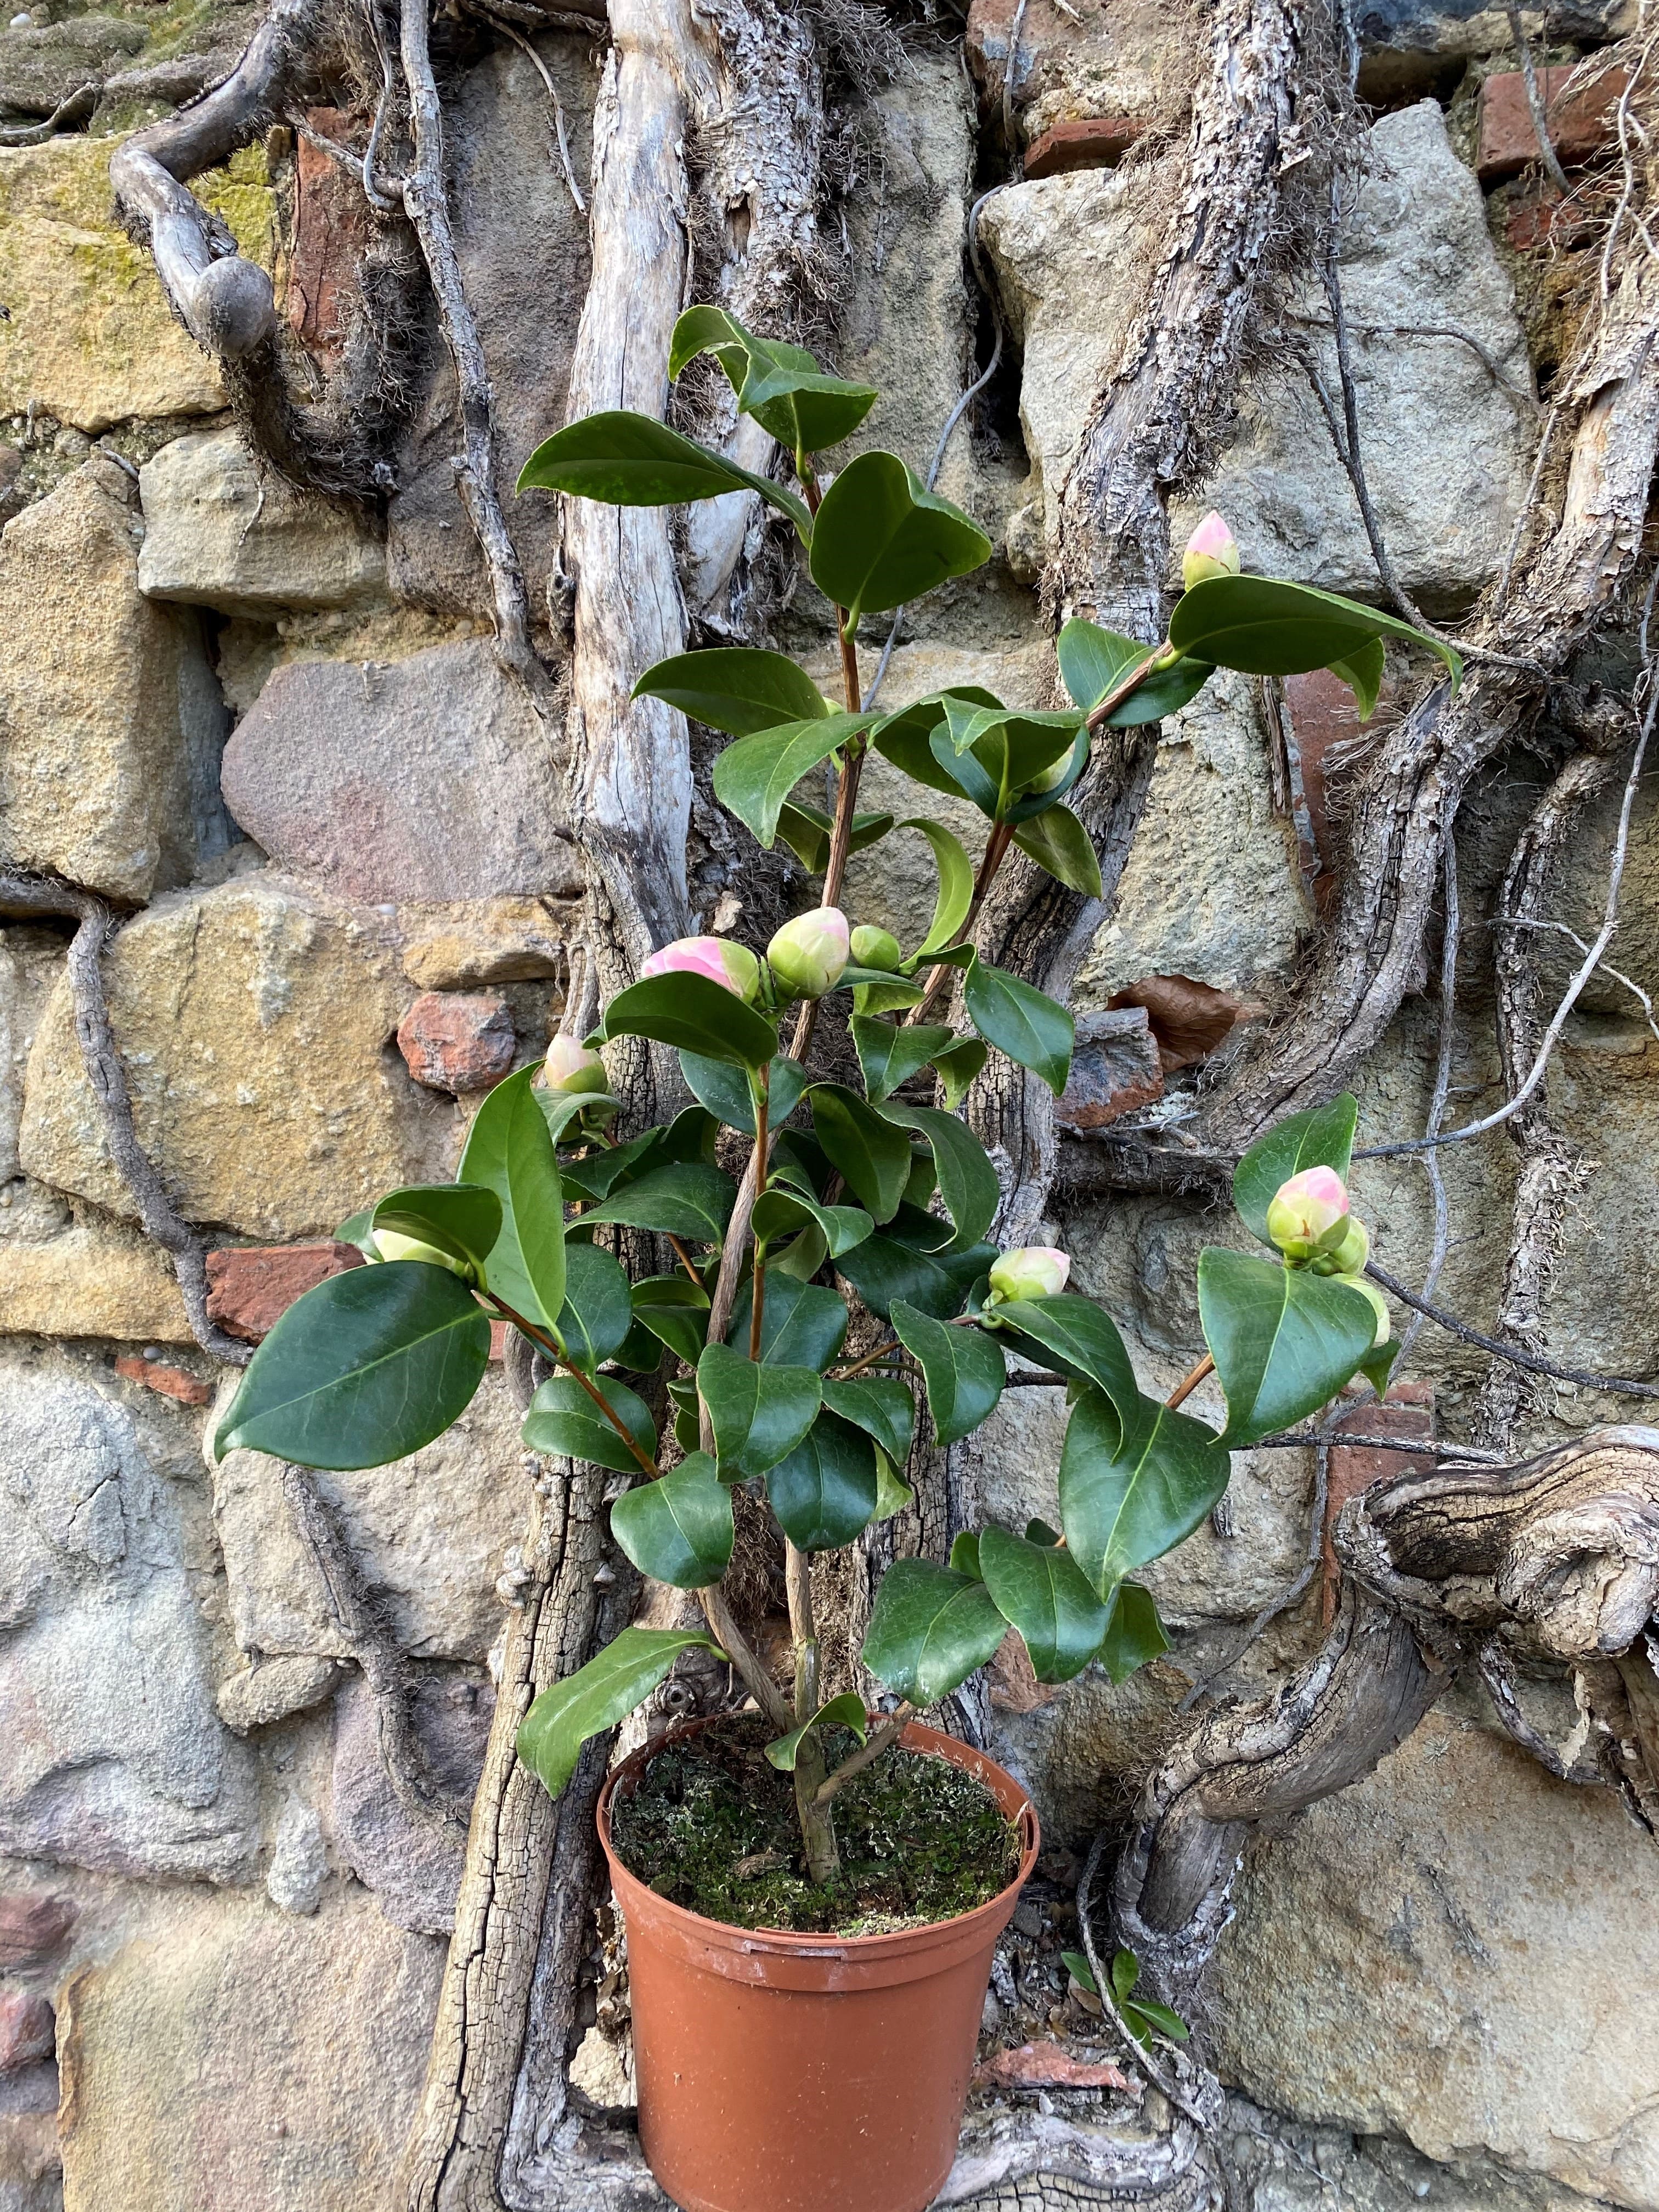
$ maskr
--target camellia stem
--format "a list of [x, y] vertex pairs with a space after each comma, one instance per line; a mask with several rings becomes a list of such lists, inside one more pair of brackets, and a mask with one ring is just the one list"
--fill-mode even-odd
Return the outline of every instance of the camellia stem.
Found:
[[[753, 1155], [756, 1200], [764, 1194], [768, 1177], [769, 1137], [769, 1066], [751, 1079], [751, 1092], [756, 1125], [756, 1134]], [[765, 1294], [766, 1249], [765, 1241], [757, 1235], [754, 1238], [749, 1357], [752, 1362], [760, 1360]]]
[[[828, 1800], [822, 1796], [827, 1773], [819, 1732], [812, 1730], [799, 1744], [793, 1775], [795, 1801], [810, 1878], [822, 1887], [840, 1872], [839, 1856]], [[811, 1601], [810, 1555], [786, 1540], [786, 1584], [794, 1652], [794, 1725], [802, 1726], [817, 1711], [819, 1701], [819, 1652]]]
[[1180, 1407], [1200, 1382], [1214, 1371], [1214, 1360], [1207, 1352], [1176, 1388], [1164, 1402], [1167, 1409], [1173, 1410]]
[[[868, 741], [863, 732], [855, 732], [842, 748], [842, 763], [837, 784], [836, 802], [821, 904], [830, 908], [838, 904], [849, 852], [858, 788]], [[848, 624], [847, 610], [836, 608], [846, 710], [855, 714], [861, 710], [861, 689], [855, 637]], [[789, 1052], [795, 1060], [803, 1060], [813, 1034], [819, 1001], [807, 999], [801, 1006]], [[811, 489], [808, 491], [809, 502], [816, 507]]]
[[902, 1702], [888, 1719], [871, 1735], [865, 1745], [828, 1776], [818, 1789], [817, 1802], [826, 1808], [840, 1789], [893, 1744], [915, 1717], [915, 1710], [908, 1702]]
[[555, 1364], [572, 1376], [587, 1395], [608, 1424], [615, 1430], [641, 1470], [653, 1480], [659, 1473], [655, 1464], [592, 1379], [568, 1358], [555, 1340], [509, 1306], [492, 1291], [484, 1293], [501, 1314], [546, 1352]]

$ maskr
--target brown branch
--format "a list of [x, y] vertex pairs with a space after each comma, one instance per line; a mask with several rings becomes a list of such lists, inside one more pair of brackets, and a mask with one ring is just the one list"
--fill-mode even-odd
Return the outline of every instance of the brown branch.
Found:
[[890, 1717], [872, 1733], [864, 1745], [828, 1776], [817, 1792], [816, 1803], [828, 1805], [842, 1787], [894, 1744], [915, 1715], [915, 1708], [902, 1700]]

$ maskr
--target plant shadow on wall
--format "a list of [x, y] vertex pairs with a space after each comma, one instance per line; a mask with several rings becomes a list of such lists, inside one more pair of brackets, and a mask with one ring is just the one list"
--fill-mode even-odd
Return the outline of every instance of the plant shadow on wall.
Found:
[[[598, 1028], [498, 1085], [477, 1113], [454, 1183], [396, 1190], [339, 1230], [376, 1264], [327, 1280], [292, 1306], [256, 1353], [216, 1438], [318, 1468], [373, 1468], [417, 1450], [458, 1419], [484, 1375], [493, 1316], [545, 1363], [522, 1428], [531, 1450], [614, 1470], [611, 1531], [642, 1575], [698, 1596], [702, 1626], [625, 1628], [594, 1659], [538, 1695], [519, 1729], [519, 1755], [557, 1796], [589, 1740], [616, 1727], [699, 1647], [730, 1662], [762, 1717], [764, 1758], [787, 1782], [799, 1838], [784, 1873], [795, 1926], [845, 1930], [864, 1912], [870, 1849], [847, 1862], [836, 1824], [842, 1793], [944, 1741], [915, 1725], [1018, 1632], [1039, 1682], [1065, 1682], [1097, 1659], [1117, 1681], [1167, 1647], [1150, 1595], [1133, 1576], [1195, 1530], [1226, 1491], [1231, 1451], [1287, 1431], [1363, 1373], [1382, 1394], [1397, 1350], [1345, 1187], [1356, 1117], [1351, 1096], [1280, 1122], [1239, 1162], [1233, 1200], [1263, 1252], [1206, 1249], [1197, 1278], [1206, 1357], [1165, 1404], [1143, 1395], [1112, 1320], [1066, 1287], [1066, 1254], [984, 1242], [1002, 1198], [995, 1166], [957, 1109], [994, 1052], [1064, 1091], [1073, 1038], [1066, 1007], [975, 952], [973, 925], [1012, 848], [1085, 896], [1102, 889], [1091, 839], [1066, 803], [1098, 731], [1152, 722], [1192, 699], [1218, 666], [1268, 677], [1333, 668], [1370, 714], [1390, 637], [1437, 653], [1456, 687], [1458, 656], [1386, 614], [1311, 588], [1240, 574], [1237, 546], [1216, 516], [1194, 533], [1166, 639], [1155, 647], [1075, 619], [1057, 646], [1070, 708], [1031, 713], [965, 686], [883, 714], [862, 704], [855, 638], [860, 617], [909, 603], [989, 557], [984, 533], [890, 453], [866, 452], [823, 483], [817, 459], [859, 426], [878, 394], [823, 373], [809, 353], [751, 336], [722, 309], [696, 307], [676, 328], [670, 374], [712, 352], [748, 414], [793, 458], [797, 489], [743, 470], [652, 418], [612, 411], [575, 422], [531, 456], [521, 485], [618, 505], [667, 506], [751, 489], [787, 516], [837, 618], [845, 690], [837, 706], [780, 653], [730, 647], [679, 655], [641, 673], [635, 689], [729, 736], [713, 772], [716, 795], [765, 848], [781, 836], [822, 884], [821, 904], [782, 926], [762, 951], [712, 935], [665, 945], [604, 1008]], [[855, 1684], [826, 1680], [825, 1650], [845, 1650], [848, 1627], [816, 1618], [812, 1565], [910, 1502], [902, 1476], [922, 1405], [940, 1446], [979, 1430], [1008, 1385], [1010, 1359], [1067, 1389], [1059, 1528], [986, 1527], [958, 1536], [948, 1561], [901, 1558], [880, 1581], [860, 1658], [886, 1698], [872, 1715]], [[993, 1940], [1018, 1893], [998, 1860], [975, 1905], [987, 1916], [962, 2047], [946, 2069], [945, 2124], [915, 2172], [896, 2171], [854, 2087], [830, 2073], [823, 2106], [872, 2142], [858, 2202], [919, 2209], [949, 2169]], [[933, 925], [913, 949], [840, 909], [848, 854], [903, 832], [925, 838], [938, 869]], [[742, 1489], [783, 1556], [794, 1666], [786, 1687], [763, 1662], [729, 1598]], [[758, 2206], [744, 2148], [693, 2182], [669, 2124], [672, 2073], [640, 2032], [641, 2136], [660, 2179], [697, 2204]], [[674, 1051], [695, 1105], [620, 1142], [602, 1049], [624, 1038]], [[979, 866], [941, 823], [857, 811], [860, 767], [872, 746], [921, 787], [971, 802], [990, 825]], [[860, 1087], [821, 1073], [820, 1007], [846, 998]], [[662, 1240], [662, 1271], [628, 1273], [601, 1239], [622, 1231]], [[1212, 1366], [1227, 1401], [1220, 1430], [1179, 1408]], [[1176, 2016], [1142, 1996], [1133, 2033], [1179, 2034]], [[801, 795], [827, 764], [836, 778], [833, 813]], [[762, 2095], [748, 2129], [778, 2134]]]

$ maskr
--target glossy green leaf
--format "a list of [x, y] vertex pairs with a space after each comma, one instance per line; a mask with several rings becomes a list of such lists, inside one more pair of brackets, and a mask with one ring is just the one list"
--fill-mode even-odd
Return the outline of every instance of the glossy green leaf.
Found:
[[853, 1541], [873, 1516], [878, 1490], [874, 1445], [862, 1430], [823, 1412], [802, 1442], [767, 1474], [767, 1490], [773, 1511], [789, 1540], [802, 1552], [835, 1549]]
[[371, 1226], [374, 1208], [371, 1206], [355, 1213], [338, 1224], [332, 1232], [334, 1241], [353, 1245], [371, 1260], [376, 1259], [378, 1248], [373, 1243]]
[[927, 817], [916, 817], [903, 819], [896, 826], [915, 830], [925, 836], [933, 850], [938, 875], [938, 888], [933, 914], [927, 935], [913, 959], [919, 963], [952, 942], [971, 906], [975, 872], [974, 865], [962, 844], [948, 829]]
[[1341, 659], [1331, 662], [1329, 669], [1353, 690], [1359, 719], [1363, 722], [1370, 720], [1376, 708], [1386, 665], [1386, 653], [1380, 637], [1362, 644]]
[[976, 1430], [997, 1406], [1006, 1382], [1006, 1369], [1002, 1350], [994, 1339], [978, 1328], [948, 1326], [901, 1300], [894, 1300], [890, 1315], [894, 1332], [922, 1367], [935, 1435], [941, 1446], [957, 1442]]
[[[797, 854], [809, 874], [822, 874], [826, 871], [833, 840], [833, 817], [823, 810], [797, 799], [789, 799], [779, 810], [775, 833]], [[885, 812], [855, 812], [848, 839], [848, 853], [861, 852], [882, 839], [894, 827], [894, 816]]]
[[548, 1327], [563, 1303], [565, 1272], [562, 1194], [553, 1137], [538, 1093], [530, 1087], [536, 1070], [529, 1066], [493, 1088], [474, 1117], [458, 1170], [460, 1180], [485, 1186], [494, 1192], [502, 1210], [500, 1234], [486, 1257], [486, 1278], [491, 1291], [537, 1326]]
[[915, 1491], [902, 1480], [890, 1457], [878, 1444], [876, 1448], [878, 1475], [878, 1496], [872, 1522], [879, 1523], [908, 1509], [915, 1501]]
[[1240, 1218], [1261, 1242], [1271, 1245], [1266, 1225], [1267, 1211], [1278, 1189], [1290, 1178], [1313, 1166], [1328, 1166], [1346, 1181], [1357, 1121], [1357, 1102], [1352, 1093], [1341, 1093], [1325, 1105], [1293, 1115], [1279, 1122], [1244, 1153], [1235, 1171], [1231, 1194]]
[[[522, 1441], [531, 1451], [586, 1462], [618, 1471], [639, 1472], [640, 1461], [577, 1377], [562, 1374], [549, 1377], [538, 1388], [521, 1425]], [[654, 1462], [657, 1439], [651, 1413], [636, 1394], [611, 1376], [595, 1377], [593, 1385], [649, 1461]]]
[[810, 353], [788, 343], [757, 337], [723, 309], [707, 304], [685, 310], [678, 321], [671, 346], [670, 375], [675, 378], [697, 353], [711, 352], [719, 359], [738, 398], [740, 411], [751, 415], [790, 453], [811, 453], [841, 442], [864, 419], [879, 395], [875, 388], [827, 375]]
[[918, 1133], [927, 1140], [933, 1153], [939, 1193], [947, 1209], [955, 1234], [949, 1243], [957, 1250], [978, 1243], [997, 1212], [1001, 1191], [995, 1170], [982, 1145], [965, 1123], [952, 1115], [931, 1108], [912, 1107], [889, 1102], [880, 1109], [883, 1118]]
[[503, 1211], [495, 1192], [485, 1185], [458, 1182], [404, 1188], [387, 1194], [373, 1208], [371, 1230], [386, 1230], [429, 1243], [435, 1249], [472, 1266], [482, 1278], [485, 1259], [500, 1236]]
[[893, 1222], [842, 1257], [837, 1266], [872, 1310], [885, 1318], [895, 1301], [902, 1301], [940, 1322], [958, 1312], [974, 1285], [999, 1256], [995, 1247], [986, 1243], [958, 1250], [953, 1243], [939, 1249], [938, 1220], [903, 1206]]
[[769, 1275], [780, 1271], [805, 1284], [816, 1276], [828, 1255], [828, 1239], [817, 1225], [803, 1230], [769, 1260]]
[[[747, 1073], [741, 1066], [683, 1050], [678, 1057], [687, 1084], [703, 1107], [722, 1123], [752, 1137], [755, 1132], [753, 1102]], [[799, 1064], [782, 1054], [773, 1058], [769, 1073], [769, 1122], [776, 1130], [794, 1109], [805, 1089], [806, 1075]]]
[[837, 474], [823, 500], [813, 526], [810, 564], [813, 582], [855, 623], [860, 616], [914, 601], [948, 579], [976, 570], [991, 556], [991, 541], [968, 515], [926, 488], [908, 465], [890, 453], [872, 450], [860, 455]]
[[702, 725], [740, 738], [775, 726], [828, 717], [834, 710], [794, 661], [778, 653], [750, 647], [721, 647], [674, 656], [651, 666], [635, 683], [632, 696], [659, 698]]
[[945, 724], [945, 699], [951, 696], [977, 707], [995, 707], [1000, 703], [994, 694], [977, 686], [963, 686], [930, 695], [873, 723], [870, 733], [872, 746], [916, 781], [957, 798], [968, 795], [954, 769], [954, 757], [947, 750], [945, 761], [935, 755], [930, 742], [933, 732]]
[[1089, 1993], [1098, 1996], [1098, 1986], [1085, 1954], [1073, 1950], [1061, 1950], [1060, 1959], [1073, 1981]]
[[719, 1169], [699, 1163], [680, 1163], [653, 1170], [589, 1209], [581, 1218], [587, 1224], [616, 1224], [655, 1231], [703, 1243], [718, 1243], [723, 1237], [735, 1200], [737, 1187], [732, 1178]]
[[944, 1109], [953, 1112], [983, 1068], [989, 1056], [987, 1046], [976, 1038], [963, 1038], [952, 1046], [934, 1052], [932, 1061], [941, 1080]]
[[516, 1737], [517, 1755], [556, 1798], [574, 1772], [584, 1742], [625, 1719], [666, 1678], [678, 1657], [686, 1650], [701, 1647], [725, 1657], [713, 1640], [702, 1632], [628, 1627], [584, 1667], [538, 1694], [520, 1723]]
[[1062, 804], [1048, 807], [1016, 830], [1014, 842], [1019, 849], [1061, 884], [1087, 898], [1097, 899], [1102, 896], [1102, 879], [1096, 850], [1080, 818]]
[[[1091, 710], [1139, 662], [1155, 655], [1158, 649], [1076, 617], [1064, 625], [1056, 641], [1060, 672], [1073, 699], [1081, 708]], [[1195, 696], [1214, 671], [1207, 661], [1182, 659], [1168, 668], [1149, 674], [1107, 718], [1105, 726], [1130, 727], [1160, 720], [1178, 711]]]
[[1312, 586], [1243, 574], [1209, 579], [1186, 592], [1175, 606], [1168, 641], [1183, 653], [1247, 673], [1285, 676], [1346, 662], [1373, 640], [1395, 636], [1435, 654], [1446, 667], [1455, 692], [1461, 680], [1462, 660], [1450, 647], [1376, 609]]
[[1351, 1381], [1374, 1343], [1376, 1316], [1367, 1298], [1334, 1279], [1225, 1248], [1206, 1248], [1199, 1257], [1198, 1285], [1200, 1321], [1226, 1398], [1229, 1417], [1223, 1442], [1238, 1447], [1287, 1427], [1327, 1404]]
[[1054, 1683], [1072, 1680], [1096, 1656], [1108, 1628], [1109, 1610], [1066, 1550], [1036, 1544], [994, 1525], [980, 1533], [979, 1561], [983, 1579], [1000, 1610], [1024, 1640], [1038, 1682]]
[[734, 1544], [734, 1518], [730, 1491], [716, 1476], [714, 1461], [706, 1454], [697, 1451], [665, 1475], [641, 1483], [613, 1501], [611, 1510], [611, 1532], [623, 1552], [642, 1574], [678, 1589], [695, 1589], [719, 1582], [729, 1565]]
[[[821, 1372], [839, 1355], [849, 1321], [846, 1304], [835, 1291], [769, 1270], [762, 1320], [761, 1358], [769, 1364], [811, 1367]], [[747, 1352], [752, 1289], [745, 1283], [735, 1304], [729, 1341]]]
[[836, 1257], [860, 1244], [870, 1235], [873, 1225], [870, 1215], [860, 1207], [843, 1206], [825, 1206], [805, 1193], [777, 1181], [755, 1203], [751, 1224], [756, 1237], [770, 1246], [811, 1226], [821, 1231], [824, 1256]]
[[871, 1101], [884, 1100], [931, 1060], [936, 1052], [950, 1046], [956, 1033], [947, 1026], [930, 1024], [903, 1025], [855, 1013], [849, 1026]]
[[843, 1693], [819, 1708], [807, 1722], [765, 1746], [765, 1756], [774, 1766], [782, 1771], [793, 1771], [801, 1744], [810, 1732], [835, 1725], [851, 1729], [861, 1744], [866, 1740], [867, 1717], [861, 1698], [851, 1692]]
[[993, 1657], [1008, 1627], [984, 1583], [924, 1559], [902, 1559], [890, 1568], [879, 1588], [861, 1652], [863, 1662], [876, 1677], [920, 1709], [936, 1704]]
[[635, 1280], [631, 1292], [634, 1316], [660, 1342], [690, 1364], [695, 1365], [703, 1348], [710, 1307], [709, 1295], [682, 1273]]
[[805, 544], [812, 541], [812, 519], [803, 500], [785, 488], [716, 455], [657, 420], [623, 410], [591, 414], [542, 442], [525, 462], [516, 489], [544, 489], [616, 505], [655, 507], [701, 501], [736, 490], [753, 490], [791, 520]]
[[854, 1006], [856, 1015], [871, 1018], [915, 1006], [926, 994], [923, 983], [895, 974], [888, 981], [880, 984], [861, 983], [853, 991]]
[[1060, 1503], [1067, 1545], [1085, 1573], [1102, 1594], [1126, 1574], [1164, 1553], [1198, 1527], [1227, 1487], [1231, 1459], [1206, 1425], [1142, 1396], [1124, 1421], [1103, 1391], [1085, 1389], [1070, 1416], [1060, 1470]]
[[697, 1365], [697, 1390], [711, 1418], [720, 1477], [729, 1481], [762, 1474], [795, 1449], [817, 1417], [823, 1387], [817, 1369], [754, 1362], [728, 1346], [711, 1344], [703, 1350]]
[[1028, 1520], [1024, 1532], [1026, 1540], [1030, 1542], [1048, 1546], [1059, 1544], [1062, 1540], [1060, 1532], [1040, 1519], [1033, 1518]]
[[757, 1069], [769, 1064], [777, 1052], [776, 1025], [711, 977], [678, 971], [639, 981], [619, 994], [605, 1009], [605, 1024], [607, 1036], [635, 1035], [728, 1064]]
[[1170, 1646], [1151, 1594], [1139, 1583], [1122, 1580], [1114, 1587], [1110, 1619], [1098, 1656], [1115, 1685], [1121, 1683], [1139, 1668], [1162, 1655]]
[[842, 1381], [827, 1380], [823, 1386], [823, 1404], [838, 1417], [863, 1430], [891, 1460], [902, 1465], [908, 1459], [915, 1428], [915, 1403], [909, 1389], [903, 1382], [891, 1378], [866, 1376]]
[[958, 1533], [952, 1542], [949, 1557], [949, 1565], [952, 1571], [965, 1575], [976, 1581], [984, 1580], [980, 1557], [979, 1536], [976, 1532], [963, 1530]]
[[[1089, 1380], [1106, 1393], [1124, 1423], [1132, 1421], [1140, 1395], [1129, 1356], [1115, 1322], [1095, 1302], [1071, 1292], [1055, 1296], [1014, 1301], [998, 1309], [996, 1317], [1007, 1331], [1022, 1333], [1050, 1355], [1048, 1362], [1067, 1375]], [[1038, 1357], [1021, 1345], [1028, 1358]]]
[[1374, 1346], [1360, 1364], [1359, 1370], [1371, 1384], [1379, 1401], [1385, 1399], [1393, 1368], [1401, 1353], [1401, 1344], [1392, 1337], [1382, 1345]]
[[975, 960], [964, 982], [964, 1002], [968, 1013], [986, 1041], [1020, 1065], [1035, 1072], [1059, 1097], [1064, 1093], [1068, 1075], [1074, 1034], [1073, 1018], [1067, 1009], [1007, 972]]
[[748, 829], [763, 848], [770, 848], [775, 837], [780, 810], [797, 784], [852, 736], [868, 726], [869, 717], [836, 712], [823, 718], [785, 723], [736, 740], [716, 757], [712, 775], [716, 796]]
[[628, 1273], [610, 1253], [590, 1244], [572, 1243], [567, 1251], [566, 1296], [554, 1332], [571, 1362], [592, 1374], [601, 1363], [617, 1355], [629, 1334], [634, 1317]]
[[341, 1470], [380, 1466], [416, 1450], [448, 1428], [472, 1399], [489, 1361], [489, 1323], [469, 1287], [449, 1269], [418, 1261], [398, 1261], [352, 1268], [312, 1288], [287, 1309], [256, 1350], [215, 1437], [217, 1454], [246, 1447], [307, 1467]]
[[911, 1170], [910, 1144], [902, 1132], [846, 1086], [817, 1083], [807, 1093], [816, 1137], [830, 1161], [876, 1223], [890, 1221], [902, 1200]]

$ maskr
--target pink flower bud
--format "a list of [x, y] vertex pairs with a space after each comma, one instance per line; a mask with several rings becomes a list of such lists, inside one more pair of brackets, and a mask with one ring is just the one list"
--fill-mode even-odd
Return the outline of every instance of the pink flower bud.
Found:
[[1242, 567], [1238, 546], [1228, 526], [1218, 512], [1212, 510], [1190, 536], [1182, 560], [1183, 586], [1189, 590], [1202, 581], [1225, 575], [1238, 575]]
[[700, 974], [751, 1003], [758, 994], [759, 963], [750, 951], [730, 939], [706, 935], [678, 940], [650, 955], [641, 965], [641, 981], [675, 973]]
[[599, 1054], [583, 1046], [579, 1039], [561, 1034], [553, 1036], [545, 1056], [544, 1065], [547, 1084], [550, 1089], [568, 1093], [605, 1093], [609, 1087], [605, 1069]]
[[850, 930], [846, 916], [839, 908], [825, 906], [796, 917], [776, 932], [767, 948], [767, 958], [776, 981], [787, 995], [817, 1000], [836, 987], [850, 957]]
[[1069, 1256], [1055, 1248], [1018, 1248], [1003, 1254], [988, 1272], [991, 1291], [1006, 1302], [1060, 1295], [1069, 1276]]
[[1337, 1248], [1347, 1233], [1348, 1194], [1340, 1177], [1329, 1166], [1316, 1166], [1291, 1177], [1280, 1186], [1267, 1211], [1266, 1224], [1269, 1238], [1290, 1261], [1304, 1261]]

